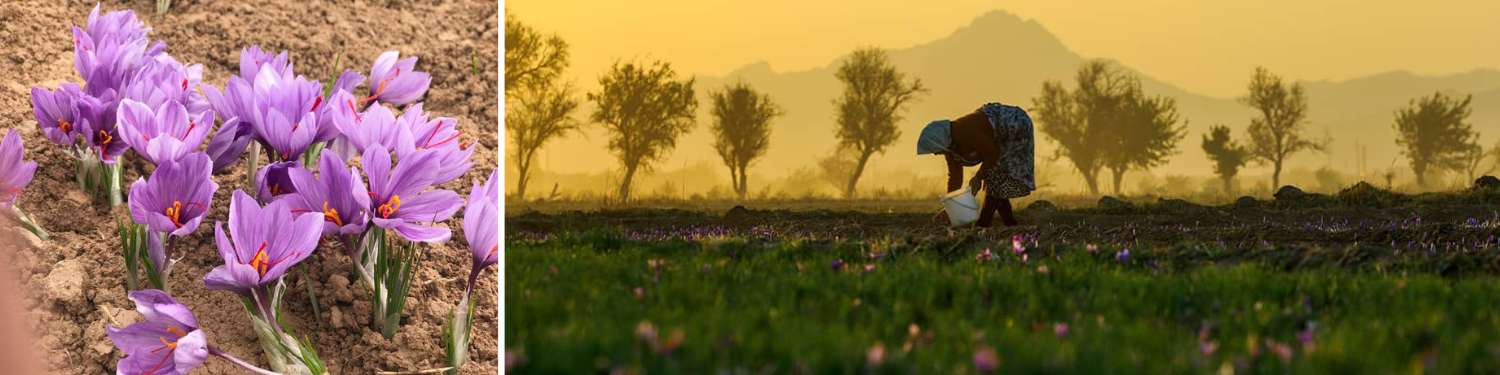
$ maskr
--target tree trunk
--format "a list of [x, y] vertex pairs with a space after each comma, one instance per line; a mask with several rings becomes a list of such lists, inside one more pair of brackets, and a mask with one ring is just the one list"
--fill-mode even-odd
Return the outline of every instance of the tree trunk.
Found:
[[1415, 179], [1419, 188], [1426, 188], [1426, 172], [1427, 168], [1425, 164], [1413, 164], [1413, 170]]
[[1112, 168], [1111, 169], [1113, 180], [1113, 186], [1114, 194], [1121, 195], [1121, 185], [1123, 178], [1124, 174], [1128, 171], [1128, 168], [1122, 168], [1118, 169]]
[[747, 193], [747, 179], [746, 166], [742, 164], [739, 168], [739, 179], [737, 188], [739, 196], [742, 201], [745, 200]]
[[513, 198], [518, 202], [524, 202], [525, 193], [529, 180], [530, 161], [529, 158], [521, 158], [517, 163], [518, 175], [516, 191]]
[[636, 172], [638, 165], [633, 163], [631, 164], [627, 164], [626, 168], [626, 172], [623, 177], [621, 186], [618, 193], [619, 198], [621, 203], [628, 202], [630, 194], [634, 173]]
[[1233, 194], [1232, 184], [1233, 184], [1233, 175], [1226, 175], [1221, 177], [1222, 181], [1223, 181], [1225, 194], [1228, 196]]
[[1270, 188], [1272, 193], [1276, 192], [1281, 186], [1279, 182], [1279, 176], [1282, 170], [1282, 160], [1278, 159], [1273, 162], [1273, 183]]
[[850, 179], [845, 191], [845, 195], [846, 199], [853, 198], [855, 194], [857, 183], [861, 176], [871, 154], [870, 152], [861, 152], [861, 155], [855, 168], [852, 172]]
[[1099, 190], [1098, 185], [1097, 174], [1098, 170], [1096, 169], [1091, 171], [1089, 170], [1080, 169], [1080, 172], [1083, 176], [1091, 194], [1096, 196], [1099, 195]]
[[731, 175], [731, 189], [737, 193], [739, 188], [738, 187], [742, 178], [738, 174], [736, 166], [731, 163], [726, 162], [726, 166], [727, 166]]

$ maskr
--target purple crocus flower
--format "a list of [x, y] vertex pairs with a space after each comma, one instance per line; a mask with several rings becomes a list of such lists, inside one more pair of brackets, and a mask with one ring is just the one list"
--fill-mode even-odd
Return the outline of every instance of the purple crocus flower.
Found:
[[197, 151], [198, 146], [202, 144], [211, 127], [213, 114], [206, 111], [196, 116], [192, 115], [183, 104], [173, 101], [163, 101], [154, 109], [147, 104], [130, 99], [123, 99], [120, 105], [118, 117], [119, 123], [118, 129], [125, 142], [139, 154], [156, 164], [179, 159], [183, 156]]
[[207, 156], [201, 153], [192, 153], [178, 160], [159, 164], [149, 177], [137, 180], [129, 190], [129, 207], [133, 221], [145, 225], [153, 231], [168, 233], [177, 236], [185, 236], [193, 233], [208, 211], [212, 197], [218, 186], [211, 178], [210, 171], [211, 164]]
[[418, 58], [412, 57], [398, 60], [399, 53], [395, 51], [387, 51], [378, 56], [372, 66], [369, 77], [371, 86], [369, 97], [365, 98], [364, 102], [376, 101], [398, 105], [404, 105], [415, 101], [421, 98], [427, 90], [431, 81], [429, 73], [414, 70]]
[[195, 317], [189, 309], [161, 290], [148, 289], [131, 292], [127, 295], [136, 305], [136, 309], [144, 320], [121, 329], [110, 326], [106, 332], [108, 337], [126, 356], [118, 362], [117, 372], [121, 374], [185, 374], [202, 365], [210, 354], [210, 349], [204, 332], [200, 330]]
[[32, 179], [36, 168], [36, 162], [23, 160], [24, 144], [17, 131], [10, 129], [0, 143], [0, 209], [12, 206], [20, 194]]
[[250, 142], [254, 140], [254, 134], [253, 129], [237, 117], [233, 117], [225, 120], [214, 135], [209, 141], [206, 151], [213, 163], [213, 173], [220, 173], [237, 164]]
[[241, 50], [239, 57], [239, 77], [256, 77], [261, 69], [269, 69], [280, 75], [291, 75], [293, 66], [288, 57], [288, 53], [283, 51], [278, 54], [273, 55], [263, 50], [257, 45], [252, 45]]
[[322, 229], [322, 216], [309, 213], [297, 215], [292, 212], [286, 200], [279, 200], [262, 207], [251, 196], [237, 189], [232, 196], [229, 211], [229, 236], [224, 232], [222, 223], [215, 223], [216, 246], [225, 263], [209, 272], [204, 278], [205, 284], [209, 289], [233, 291], [248, 296], [252, 290], [277, 280], [291, 267], [308, 257], [316, 249]]
[[302, 168], [295, 168], [288, 170], [293, 187], [296, 192], [293, 198], [286, 199], [294, 213], [320, 212], [323, 216], [323, 235], [354, 235], [364, 232], [369, 219], [370, 199], [369, 192], [361, 178], [358, 168], [346, 166], [341, 158], [335, 152], [325, 149], [322, 153], [318, 164], [319, 178], [314, 178], [312, 173]]
[[370, 184], [373, 212], [373, 222], [380, 227], [394, 230], [405, 239], [418, 242], [446, 242], [452, 234], [448, 228], [439, 226], [426, 226], [418, 223], [433, 223], [448, 220], [460, 208], [462, 201], [456, 193], [448, 190], [429, 190], [436, 176], [438, 159], [432, 151], [419, 151], [402, 157], [400, 163], [392, 170], [391, 154], [382, 146], [377, 144], [366, 150], [361, 159], [364, 164]]
[[84, 28], [73, 27], [74, 67], [87, 84], [83, 87], [89, 94], [98, 96], [107, 91], [118, 91], [125, 82], [146, 61], [161, 54], [166, 44], [159, 42], [149, 45], [146, 35], [150, 29], [137, 19], [132, 11], [114, 11], [100, 15], [100, 7], [96, 4]]
[[283, 196], [297, 192], [291, 179], [289, 171], [293, 169], [302, 169], [296, 161], [285, 161], [267, 165], [256, 172], [256, 181], [257, 199], [262, 202], [268, 202]]
[[144, 103], [150, 108], [156, 108], [167, 102], [175, 102], [183, 105], [195, 119], [211, 109], [210, 103], [197, 91], [202, 79], [202, 65], [197, 64], [186, 66], [164, 54], [154, 59], [149, 60], [130, 78], [121, 91], [122, 100], [128, 99]]
[[373, 145], [381, 145], [390, 150], [403, 150], [398, 145], [412, 143], [410, 131], [399, 126], [395, 114], [388, 108], [382, 105], [374, 105], [360, 112], [355, 99], [346, 92], [339, 92], [333, 98], [329, 112], [330, 122], [342, 135], [341, 139], [346, 140], [356, 153], [363, 153]]
[[100, 160], [111, 164], [129, 148], [128, 144], [120, 138], [116, 121], [118, 102], [115, 98], [113, 91], [107, 91], [101, 96], [84, 95], [77, 101], [78, 113], [78, 122], [75, 126], [90, 149], [97, 154]]
[[[437, 118], [429, 121], [422, 109], [422, 103], [410, 105], [397, 121], [398, 127], [404, 132], [410, 132], [410, 135], [398, 135], [396, 141], [401, 144], [397, 147], [399, 157], [414, 151], [432, 150], [438, 153], [440, 160], [435, 184], [442, 184], [460, 177], [467, 172], [471, 165], [470, 158], [475, 150], [462, 144], [459, 138], [461, 133], [456, 126], [456, 119], [444, 117]], [[409, 137], [410, 141], [405, 140]]]
[[47, 90], [41, 87], [32, 87], [32, 97], [33, 113], [40, 129], [45, 136], [54, 143], [62, 145], [73, 145], [78, 132], [77, 124], [79, 116], [78, 112], [77, 101], [83, 94], [78, 84], [64, 83], [55, 90]]
[[[222, 90], [208, 85], [204, 85], [204, 95], [223, 119], [238, 118], [241, 123], [235, 132], [224, 133], [235, 138], [215, 137], [214, 144], [224, 146], [239, 144], [246, 128], [253, 130], [253, 136], [270, 150], [275, 151], [285, 162], [297, 157], [313, 142], [329, 140], [338, 133], [332, 129], [321, 130], [318, 116], [324, 101], [321, 84], [292, 73], [290, 64], [277, 67], [279, 57], [252, 71], [246, 69], [246, 59], [256, 60], [256, 50], [247, 49], [241, 56], [242, 73], [253, 73], [255, 76], [232, 76]], [[242, 148], [224, 147], [215, 149], [215, 159], [229, 163], [238, 158]]]
[[499, 195], [498, 170], [494, 170], [482, 186], [476, 181], [470, 191], [467, 204], [464, 210], [463, 225], [464, 234], [473, 256], [475, 270], [498, 262], [498, 253]]

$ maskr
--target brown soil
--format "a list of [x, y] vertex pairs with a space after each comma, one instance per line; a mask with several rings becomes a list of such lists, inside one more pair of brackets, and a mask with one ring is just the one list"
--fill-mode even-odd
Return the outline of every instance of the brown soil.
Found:
[[[168, 14], [154, 15], [154, 1], [105, 2], [105, 10], [132, 8], [152, 29], [151, 38], [167, 42], [167, 51], [181, 61], [205, 65], [205, 83], [222, 85], [237, 68], [238, 50], [255, 43], [269, 50], [288, 50], [300, 74], [326, 81], [336, 56], [342, 54], [343, 66], [365, 71], [377, 53], [392, 49], [420, 57], [418, 68], [432, 73], [433, 82], [425, 101], [427, 111], [457, 118], [465, 140], [475, 142], [474, 169], [447, 187], [467, 196], [471, 182], [486, 177], [498, 163], [497, 37], [499, 8], [490, 1], [434, 2], [341, 1], [334, 3], [277, 0], [258, 2], [177, 0]], [[69, 25], [84, 23], [93, 2], [0, 1], [0, 6], [0, 124], [25, 136], [26, 156], [39, 164], [35, 178], [23, 194], [20, 205], [52, 233], [51, 241], [9, 240], [0, 250], [15, 273], [7, 276], [25, 293], [23, 304], [48, 368], [57, 373], [78, 374], [111, 373], [120, 354], [105, 337], [105, 325], [132, 321], [133, 307], [124, 294], [122, 262], [117, 254], [114, 217], [125, 213], [90, 201], [73, 182], [73, 158], [39, 134], [31, 111], [29, 87], [79, 80], [73, 69]], [[457, 230], [454, 242], [429, 248], [406, 308], [405, 325], [395, 339], [387, 341], [369, 326], [369, 307], [363, 287], [348, 283], [349, 259], [327, 248], [309, 259], [311, 276], [291, 275], [284, 316], [294, 331], [309, 335], [333, 373], [370, 373], [376, 371], [410, 371], [442, 367], [441, 326], [461, 294], [471, 260]], [[201, 277], [221, 262], [212, 246], [212, 221], [225, 219], [229, 194], [242, 186], [243, 171], [215, 177], [220, 186], [213, 212], [193, 237], [179, 242], [181, 259], [168, 282], [175, 297], [192, 308], [213, 344], [255, 363], [265, 363], [237, 296], [204, 288]], [[460, 371], [469, 375], [497, 372], [497, 282], [494, 271], [486, 271], [478, 289], [471, 363]], [[242, 373], [227, 362], [211, 359], [199, 373]], [[146, 167], [138, 160], [126, 165], [124, 185], [134, 181]], [[306, 294], [306, 282], [317, 290], [322, 315], [315, 314]], [[457, 217], [448, 226], [458, 228]]]

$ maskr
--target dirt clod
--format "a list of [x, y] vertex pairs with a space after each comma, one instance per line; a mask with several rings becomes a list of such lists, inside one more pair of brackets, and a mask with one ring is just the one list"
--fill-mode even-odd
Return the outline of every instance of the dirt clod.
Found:
[[48, 301], [62, 307], [71, 312], [82, 312], [87, 304], [85, 293], [86, 278], [88, 274], [78, 260], [72, 259], [58, 263], [43, 281], [44, 289], [43, 293]]

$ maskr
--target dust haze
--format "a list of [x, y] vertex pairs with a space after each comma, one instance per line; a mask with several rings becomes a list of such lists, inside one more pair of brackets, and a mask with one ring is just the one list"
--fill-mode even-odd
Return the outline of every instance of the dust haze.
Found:
[[[697, 104], [691, 107], [691, 123], [661, 154], [643, 163], [630, 181], [631, 197], [735, 198], [734, 177], [715, 146], [713, 93], [741, 83], [766, 96], [780, 111], [768, 120], [768, 147], [746, 168], [746, 198], [842, 197], [847, 174], [836, 135], [839, 117], [835, 101], [846, 88], [835, 73], [856, 49], [879, 48], [902, 75], [919, 80], [927, 90], [900, 110], [896, 140], [871, 157], [857, 183], [856, 197], [929, 198], [942, 193], [945, 169], [941, 158], [914, 155], [915, 136], [927, 121], [962, 116], [988, 101], [1017, 105], [1035, 114], [1045, 81], [1072, 88], [1079, 69], [1091, 62], [1106, 62], [1137, 82], [1145, 95], [1172, 99], [1183, 134], [1161, 163], [1127, 169], [1117, 194], [1106, 182], [1097, 194], [1186, 197], [1216, 202], [1242, 195], [1270, 195], [1275, 180], [1311, 191], [1335, 191], [1359, 181], [1407, 192], [1458, 189], [1496, 168], [1500, 153], [1500, 52], [1493, 46], [1500, 24], [1483, 19], [1500, 12], [1500, 4], [1485, 1], [1453, 2], [1417, 9], [1394, 2], [1275, 2], [1239, 5], [1160, 2], [1127, 5], [1104, 2], [1085, 7], [1029, 2], [962, 1], [915, 9], [898, 2], [765, 2], [726, 4], [659, 1], [590, 4], [526, 1], [509, 3], [506, 19], [524, 24], [542, 38], [555, 37], [566, 43], [566, 66], [533, 86], [567, 85], [574, 107], [565, 112], [573, 128], [543, 142], [531, 159], [525, 198], [591, 200], [619, 196], [627, 165], [610, 148], [611, 132], [596, 119], [601, 82], [619, 64], [667, 64], [676, 82], [690, 82]], [[1302, 92], [1306, 115], [1299, 119], [1297, 134], [1320, 147], [1289, 153], [1278, 176], [1271, 160], [1251, 158], [1227, 180], [1203, 145], [1214, 126], [1226, 127], [1230, 139], [1243, 148], [1255, 144], [1251, 124], [1262, 114], [1248, 99], [1258, 66]], [[1037, 121], [1037, 197], [1094, 194], [1080, 171]], [[520, 175], [511, 131], [507, 131], [507, 193], [515, 194]], [[506, 127], [516, 124], [518, 101], [539, 90], [512, 89], [507, 81]], [[507, 65], [513, 47], [507, 27]], [[1415, 120], [1403, 128], [1402, 112]]]

